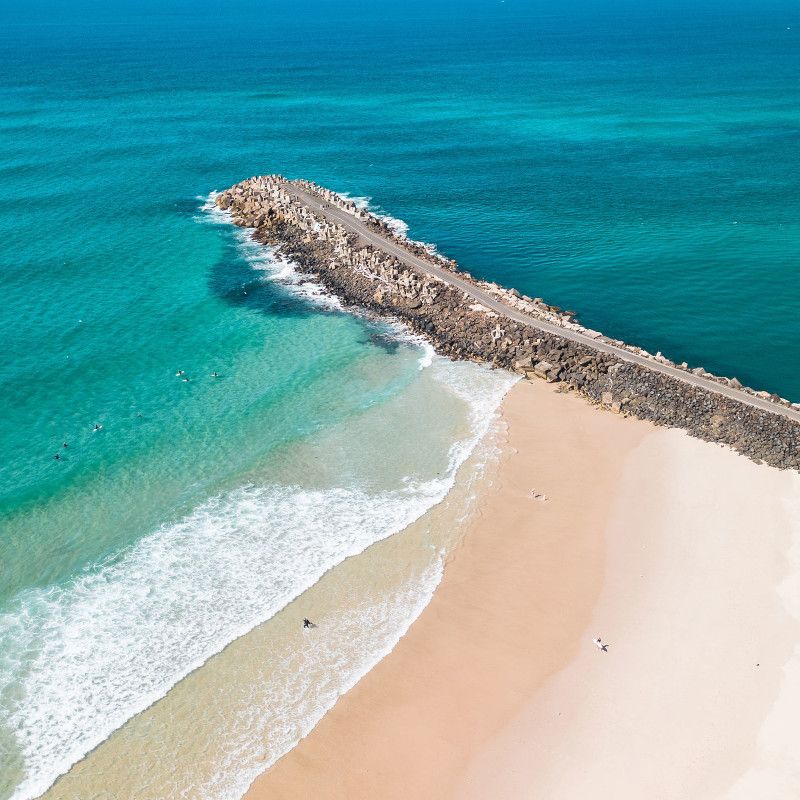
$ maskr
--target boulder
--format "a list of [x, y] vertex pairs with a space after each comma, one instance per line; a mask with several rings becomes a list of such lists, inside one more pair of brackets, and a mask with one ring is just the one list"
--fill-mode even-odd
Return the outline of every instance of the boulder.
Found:
[[516, 361], [513, 366], [514, 370], [516, 371], [533, 370], [533, 357], [530, 355], [528, 355]]
[[537, 376], [544, 378], [546, 378], [548, 373], [553, 369], [553, 364], [547, 361], [543, 360], [538, 362], [534, 365], [534, 371]]

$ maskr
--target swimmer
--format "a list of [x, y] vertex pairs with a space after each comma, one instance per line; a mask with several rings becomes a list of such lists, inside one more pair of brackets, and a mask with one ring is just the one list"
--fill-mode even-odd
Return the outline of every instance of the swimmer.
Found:
[[61, 457], [59, 453], [57, 453], [54, 455], [54, 459], [56, 460], [60, 460]]

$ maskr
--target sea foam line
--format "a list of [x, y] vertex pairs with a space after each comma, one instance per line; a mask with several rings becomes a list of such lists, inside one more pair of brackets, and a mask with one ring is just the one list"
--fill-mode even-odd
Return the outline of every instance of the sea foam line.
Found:
[[213, 191], [206, 197], [198, 197], [202, 214], [194, 218], [199, 222], [220, 225], [229, 225], [234, 228], [234, 234], [240, 254], [249, 263], [252, 268], [262, 273], [265, 280], [279, 285], [286, 291], [309, 302], [322, 310], [339, 311], [344, 310], [341, 302], [322, 285], [314, 281], [313, 277], [302, 271], [296, 263], [286, 258], [273, 247], [257, 242], [254, 238], [254, 231], [233, 226], [230, 213], [217, 207], [214, 201], [219, 192]]
[[[286, 674], [273, 678], [266, 695], [260, 682], [239, 702], [240, 708], [226, 718], [217, 734], [224, 739], [228, 751], [215, 772], [199, 786], [192, 783], [189, 793], [218, 800], [237, 800], [244, 795], [254, 779], [275, 763], [308, 735], [340, 698], [392, 651], [429, 603], [443, 576], [446, 552], [436, 549], [427, 567], [417, 576], [396, 587], [379, 601], [339, 610], [327, 618], [324, 628], [315, 631], [314, 644], [299, 654], [295, 653], [276, 654], [274, 660], [293, 665]], [[496, 442], [486, 440], [487, 431], [498, 424], [494, 396], [489, 402], [492, 409], [480, 402], [471, 410], [475, 436], [450, 452], [453, 466], [472, 456], [479, 441], [484, 450], [470, 474], [466, 507], [461, 510], [457, 524], [465, 518], [476, 495], [474, 487], [488, 463], [500, 454]], [[325, 675], [310, 692], [303, 684], [303, 674]], [[494, 378], [479, 366], [481, 386], [477, 395], [489, 400], [481, 390]], [[466, 383], [452, 387], [447, 373], [438, 377], [459, 394], [466, 389]], [[257, 721], [253, 719], [253, 708], [262, 712]], [[351, 666], [349, 673], [342, 670], [343, 662]], [[512, 377], [505, 390], [516, 381]], [[457, 370], [464, 365], [454, 364]], [[437, 359], [437, 366], [445, 362]]]

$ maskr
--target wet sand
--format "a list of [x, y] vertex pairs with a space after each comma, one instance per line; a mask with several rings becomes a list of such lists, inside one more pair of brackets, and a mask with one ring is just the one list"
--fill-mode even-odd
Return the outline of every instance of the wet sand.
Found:
[[[800, 789], [799, 761], [791, 750], [799, 732], [790, 697], [800, 696], [800, 667], [792, 657], [800, 638], [797, 552], [799, 476], [759, 466], [725, 449], [596, 409], [543, 383], [516, 385], [503, 404], [508, 437], [498, 466], [486, 475], [462, 544], [453, 553], [432, 601], [391, 653], [345, 695], [302, 742], [253, 783], [247, 800], [310, 798], [568, 798], [591, 796], [625, 798], [797, 797]], [[597, 633], [611, 645], [603, 654], [590, 641]]]

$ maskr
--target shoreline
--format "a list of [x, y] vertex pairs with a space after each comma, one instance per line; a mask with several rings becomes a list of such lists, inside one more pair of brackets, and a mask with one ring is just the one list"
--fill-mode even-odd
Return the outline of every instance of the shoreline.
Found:
[[[800, 789], [793, 781], [791, 756], [776, 768], [776, 755], [792, 738], [793, 720], [777, 720], [770, 738], [765, 735], [778, 692], [800, 690], [800, 665], [790, 663], [793, 646], [800, 644], [800, 625], [785, 605], [787, 586], [798, 587], [788, 561], [792, 533], [799, 536], [797, 510], [783, 507], [797, 487], [797, 476], [756, 465], [727, 450], [640, 422], [598, 412], [574, 396], [561, 397], [551, 386], [523, 382], [514, 387], [502, 405], [509, 436], [495, 473], [485, 478], [464, 539], [448, 563], [432, 600], [393, 651], [343, 697], [304, 740], [253, 783], [246, 800], [323, 796], [327, 798], [497, 798], [608, 796], [631, 797], [746, 797], [764, 786]], [[596, 633], [610, 643], [609, 653], [599, 653], [590, 640]]]

